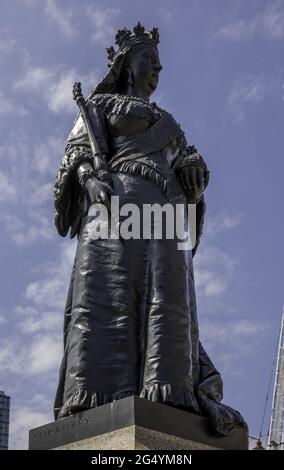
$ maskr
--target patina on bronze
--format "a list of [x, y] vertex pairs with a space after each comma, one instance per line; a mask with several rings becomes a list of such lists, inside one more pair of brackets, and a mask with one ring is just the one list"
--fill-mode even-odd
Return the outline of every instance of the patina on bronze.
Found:
[[[157, 86], [161, 67], [158, 49], [159, 37], [157, 28], [146, 32], [139, 22], [132, 32], [125, 28], [117, 32], [116, 38], [117, 50], [109, 48], [109, 71], [86, 101], [87, 117], [94, 137], [95, 147], [90, 141], [88, 126], [80, 113], [70, 134], [55, 186], [55, 224], [60, 235], [79, 238], [66, 304], [64, 326], [64, 351], [54, 409], [56, 419], [132, 395], [163, 403], [209, 417], [216, 430], [223, 435], [229, 434], [237, 425], [246, 426], [241, 414], [222, 403], [222, 380], [199, 340], [192, 258], [200, 239], [205, 212], [204, 191], [208, 183], [209, 175], [206, 164], [193, 145], [188, 144], [181, 128], [172, 115], [149, 100]], [[195, 203], [197, 208], [197, 243], [194, 250], [177, 250], [176, 239], [136, 239], [92, 239], [88, 228], [91, 219], [87, 210], [93, 202], [103, 202], [108, 208], [111, 194], [119, 196], [120, 204], [133, 203], [140, 207], [144, 204]]]

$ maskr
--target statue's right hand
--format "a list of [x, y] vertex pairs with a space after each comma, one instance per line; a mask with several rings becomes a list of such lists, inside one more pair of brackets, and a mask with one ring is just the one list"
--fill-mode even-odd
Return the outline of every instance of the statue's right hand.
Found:
[[110, 198], [113, 193], [113, 191], [111, 187], [107, 184], [98, 180], [98, 179], [94, 177], [89, 177], [91, 178], [88, 178], [85, 184], [91, 204], [97, 203], [101, 203], [105, 205], [110, 212], [111, 206]]

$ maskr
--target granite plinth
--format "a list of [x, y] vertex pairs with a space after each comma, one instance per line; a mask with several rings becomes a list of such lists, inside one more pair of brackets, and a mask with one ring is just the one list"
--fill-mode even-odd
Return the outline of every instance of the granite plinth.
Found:
[[63, 450], [128, 450], [132, 449], [139, 450], [192, 450], [196, 449], [210, 450], [214, 449], [233, 450], [248, 450], [248, 434], [243, 428], [238, 428], [229, 436], [224, 437], [218, 434], [212, 427], [208, 419], [167, 405], [132, 396], [73, 415], [31, 430], [29, 434], [29, 450], [38, 450], [54, 449]]

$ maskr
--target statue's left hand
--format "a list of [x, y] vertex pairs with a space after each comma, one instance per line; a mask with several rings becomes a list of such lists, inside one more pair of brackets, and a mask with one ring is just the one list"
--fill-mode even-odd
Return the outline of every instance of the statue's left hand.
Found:
[[113, 189], [107, 184], [98, 180], [97, 178], [93, 177], [87, 179], [85, 186], [87, 190], [91, 204], [97, 203], [101, 203], [105, 205], [110, 212], [111, 209], [111, 196], [113, 193]]
[[198, 201], [204, 191], [205, 185], [206, 170], [202, 166], [194, 165], [188, 165], [182, 169], [180, 176], [184, 189], [188, 192], [190, 201], [194, 202]]

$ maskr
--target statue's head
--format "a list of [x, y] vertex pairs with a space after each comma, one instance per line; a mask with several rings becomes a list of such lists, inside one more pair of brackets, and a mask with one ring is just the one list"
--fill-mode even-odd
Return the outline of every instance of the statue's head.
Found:
[[162, 68], [160, 62], [158, 50], [156, 46], [149, 44], [141, 44], [133, 47], [126, 56], [122, 66], [119, 79], [117, 85], [117, 91], [120, 93], [124, 93], [131, 88], [141, 96], [148, 97], [154, 92], [157, 87], [159, 78], [159, 74]]
[[131, 86], [135, 91], [139, 90], [141, 96], [149, 97], [155, 90], [157, 86], [160, 72], [162, 68], [160, 63], [158, 47], [159, 39], [158, 29], [156, 28], [150, 31], [145, 31], [145, 28], [139, 23], [133, 28], [133, 32], [125, 28], [116, 34], [116, 43], [118, 47], [116, 51], [113, 46], [107, 49], [108, 57], [110, 61], [108, 65], [109, 71], [102, 81], [98, 84], [91, 96], [100, 93], [124, 93]]

